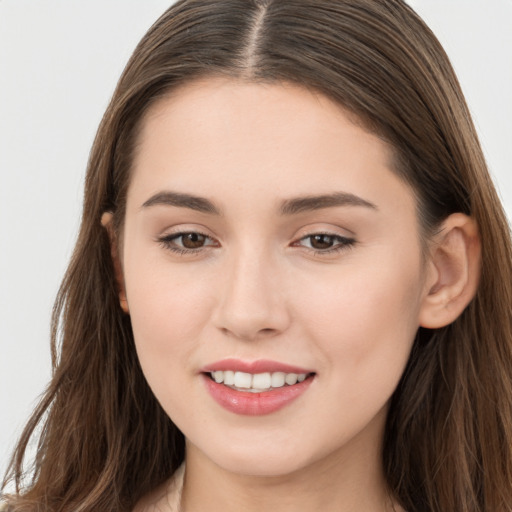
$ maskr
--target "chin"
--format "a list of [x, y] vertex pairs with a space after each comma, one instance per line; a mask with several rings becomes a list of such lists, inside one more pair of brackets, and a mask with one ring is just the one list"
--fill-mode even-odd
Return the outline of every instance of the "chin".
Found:
[[226, 471], [244, 476], [261, 477], [283, 477], [295, 473], [308, 465], [307, 462], [298, 457], [296, 453], [290, 456], [264, 456], [260, 453], [253, 456], [240, 457], [240, 454], [232, 454], [231, 458], [228, 454], [223, 454], [223, 458], [216, 463]]
[[[329, 454], [330, 449], [322, 450], [321, 446], [316, 452], [310, 440], [299, 443], [297, 438], [292, 442], [293, 435], [286, 439], [268, 434], [272, 438], [258, 439], [253, 435], [248, 434], [242, 439], [234, 439], [227, 436], [217, 440], [211, 439], [207, 446], [196, 445], [190, 448], [194, 451], [198, 451], [205, 456], [217, 466], [228, 472], [244, 476], [265, 477], [281, 477], [292, 474], [305, 468]], [[303, 451], [306, 446], [310, 448], [307, 453]]]

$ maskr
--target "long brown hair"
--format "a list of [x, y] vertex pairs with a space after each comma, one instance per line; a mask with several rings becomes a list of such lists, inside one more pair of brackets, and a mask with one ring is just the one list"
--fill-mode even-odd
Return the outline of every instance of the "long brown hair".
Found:
[[[136, 356], [129, 318], [120, 309], [108, 237], [99, 220], [105, 211], [113, 211], [116, 231], [121, 232], [132, 157], [141, 119], [152, 104], [175, 87], [203, 76], [220, 75], [257, 82], [289, 81], [322, 92], [352, 112], [367, 129], [379, 135], [394, 148], [396, 173], [410, 184], [416, 195], [423, 234], [426, 238], [451, 212], [462, 212], [473, 217], [479, 226], [482, 249], [481, 281], [475, 298], [453, 324], [433, 332], [420, 328], [403, 378], [392, 398], [385, 434], [383, 465], [391, 494], [409, 512], [503, 512], [512, 510], [512, 256], [508, 224], [489, 176], [466, 103], [449, 60], [432, 32], [402, 0], [180, 0], [155, 23], [137, 47], [122, 76], [100, 126], [91, 152], [86, 181], [83, 217], [76, 248], [55, 304], [52, 333], [53, 377], [44, 398], [30, 420], [15, 451], [3, 488], [14, 480], [17, 494], [7, 497], [13, 510], [73, 511], [128, 510], [146, 493], [171, 476], [184, 458], [184, 439], [148, 388]], [[25, 482], [23, 462], [30, 438], [39, 434], [38, 454]]]

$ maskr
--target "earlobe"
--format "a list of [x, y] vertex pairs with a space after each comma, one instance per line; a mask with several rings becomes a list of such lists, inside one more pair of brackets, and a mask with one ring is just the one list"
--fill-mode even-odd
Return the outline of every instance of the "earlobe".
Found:
[[101, 219], [101, 224], [107, 231], [110, 241], [111, 255], [114, 268], [116, 281], [118, 289], [118, 295], [121, 308], [126, 314], [130, 313], [126, 296], [123, 272], [118, 252], [118, 245], [113, 226], [112, 225], [113, 216], [112, 212], [104, 212]]
[[476, 293], [480, 274], [480, 255], [481, 251], [477, 225], [472, 218], [461, 213], [457, 213], [449, 216], [443, 223], [439, 232], [431, 243], [430, 252], [429, 269], [424, 297], [422, 303], [419, 320], [420, 326], [432, 329], [443, 327], [453, 322], [464, 310]]

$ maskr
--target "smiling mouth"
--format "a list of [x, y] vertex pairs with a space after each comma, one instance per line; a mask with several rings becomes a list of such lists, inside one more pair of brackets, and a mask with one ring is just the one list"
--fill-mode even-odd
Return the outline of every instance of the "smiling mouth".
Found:
[[232, 371], [228, 370], [224, 371], [219, 370], [206, 373], [212, 380], [219, 384], [222, 384], [234, 390], [238, 391], [256, 393], [261, 393], [288, 387], [304, 381], [310, 377], [314, 376], [314, 373], [301, 373], [267, 372], [254, 374], [238, 371]]

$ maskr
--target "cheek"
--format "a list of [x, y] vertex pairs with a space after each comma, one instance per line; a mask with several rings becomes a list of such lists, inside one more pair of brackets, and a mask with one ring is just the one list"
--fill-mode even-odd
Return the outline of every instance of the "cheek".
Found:
[[207, 282], [191, 273], [158, 260], [153, 261], [149, 258], [138, 258], [136, 254], [125, 262], [125, 274], [126, 290], [135, 342], [141, 364], [149, 381], [152, 376], [147, 373], [154, 372], [168, 373], [179, 360], [191, 353], [194, 347], [191, 341], [201, 339], [200, 334], [208, 321], [211, 302]]
[[164, 273], [156, 266], [138, 267], [138, 271], [131, 281], [127, 281], [127, 295], [136, 349], [139, 361], [146, 379], [155, 396], [163, 408], [181, 429], [183, 417], [192, 424], [200, 425], [204, 420], [200, 411], [189, 406], [200, 399], [197, 388], [190, 385], [196, 375], [192, 363], [195, 359], [198, 340], [202, 339], [202, 332], [209, 317], [209, 302], [204, 292], [204, 281], [191, 280], [184, 277], [185, 272], [170, 272], [168, 267]]
[[309, 331], [309, 338], [317, 340], [318, 349], [342, 377], [347, 376], [354, 381], [371, 382], [390, 379], [393, 383], [399, 378], [406, 364], [418, 325], [421, 300], [421, 285], [420, 266], [414, 258], [408, 257], [399, 261], [390, 254], [388, 258], [380, 257], [380, 264], [359, 263], [341, 269], [339, 275], [327, 280], [312, 280], [303, 286], [311, 291], [301, 304], [301, 315], [308, 319], [303, 323]]

